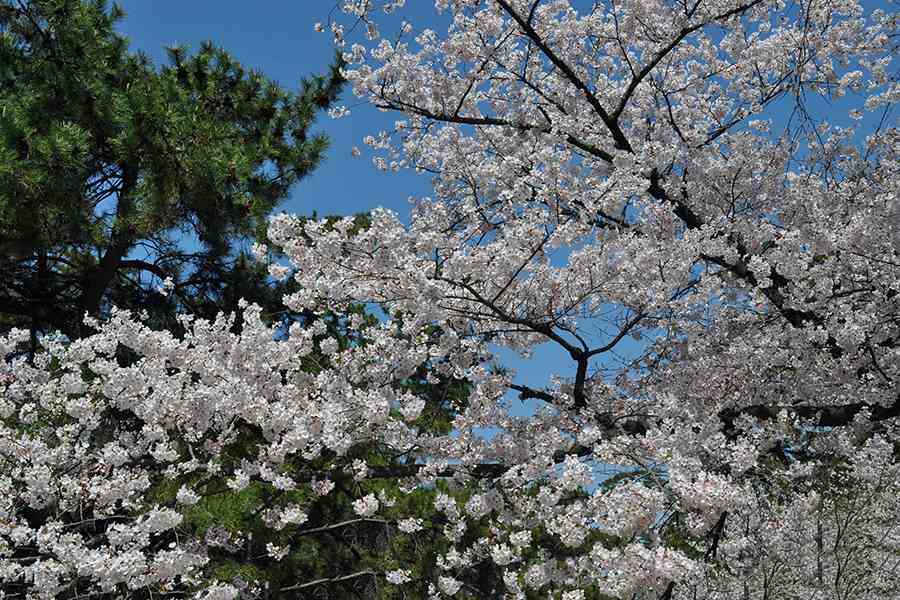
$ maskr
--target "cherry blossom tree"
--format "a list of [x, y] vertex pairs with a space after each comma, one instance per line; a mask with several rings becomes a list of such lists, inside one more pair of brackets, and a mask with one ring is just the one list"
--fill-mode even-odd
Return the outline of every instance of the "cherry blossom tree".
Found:
[[[414, 598], [897, 598], [900, 561], [900, 393], [894, 383], [900, 375], [900, 209], [897, 204], [900, 137], [890, 111], [899, 94], [896, 66], [898, 14], [850, 0], [785, 3], [759, 0], [576, 2], [565, 0], [436, 0], [440, 33], [404, 21], [404, 1], [354, 0], [329, 26], [349, 65], [344, 73], [357, 95], [399, 116], [394, 130], [368, 137], [376, 165], [388, 170], [413, 168], [433, 174], [434, 196], [416, 200], [409, 219], [378, 209], [362, 231], [350, 220], [320, 222], [283, 215], [270, 221], [269, 239], [289, 257], [300, 290], [284, 299], [291, 311], [343, 315], [347, 343], [295, 325], [283, 340], [247, 305], [241, 334], [231, 332], [228, 318], [186, 321], [184, 339], [147, 329], [136, 315], [116, 312], [95, 336], [69, 343], [49, 341], [32, 366], [20, 360], [7, 366], [0, 409], [0, 485], [9, 491], [0, 504], [0, 580], [11, 595], [68, 599], [87, 594], [195, 596], [211, 600], [266, 594], [276, 598], [365, 578], [385, 593]], [[225, 581], [209, 568], [212, 542], [184, 527], [193, 507], [218, 491], [220, 482], [229, 490], [263, 489], [262, 528], [282, 533], [267, 551], [272, 562], [291, 553], [306, 536], [377, 520], [400, 539], [427, 539], [435, 555], [429, 566], [398, 561], [315, 579], [296, 571], [293, 584]], [[501, 348], [527, 355], [541, 344], [555, 345], [571, 360], [537, 387], [523, 385], [499, 358]], [[396, 481], [390, 493], [351, 487], [353, 520], [310, 522], [311, 508], [347, 479]], [[447, 428], [423, 427], [420, 419], [440, 382], [459, 382], [460, 393], [440, 399], [453, 419]], [[386, 463], [354, 457], [354, 449], [373, 444], [399, 459]], [[533, 415], [517, 416], [509, 410], [517, 397], [540, 405]], [[357, 306], [379, 304], [387, 317], [365, 320]], [[153, 494], [163, 484], [178, 486], [172, 499]], [[130, 348], [138, 360], [117, 361], [119, 347]], [[617, 468], [614, 477], [597, 478], [599, 465]], [[259, 432], [248, 446], [243, 431]]]

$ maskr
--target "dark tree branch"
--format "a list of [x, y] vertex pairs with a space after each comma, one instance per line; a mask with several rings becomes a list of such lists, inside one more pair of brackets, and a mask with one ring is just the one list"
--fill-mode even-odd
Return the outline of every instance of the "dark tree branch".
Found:
[[712, 558], [716, 558], [719, 544], [723, 534], [728, 514], [728, 512], [724, 510], [711, 532], [711, 540], [710, 545], [704, 557], [707, 561]]
[[786, 410], [820, 427], [838, 427], [850, 425], [855, 417], [864, 411], [869, 412], [871, 421], [878, 422], [900, 417], [900, 397], [890, 405], [886, 406], [876, 404], [859, 402], [832, 406], [786, 405], [770, 404], [758, 404], [739, 408], [723, 410], [718, 415], [723, 424], [724, 433], [731, 435], [735, 434], [734, 424], [736, 419], [745, 415], [761, 420], [774, 420], [782, 410]]
[[152, 273], [163, 280], [170, 275], [158, 265], [141, 260], [131, 259], [119, 261], [119, 267], [123, 269], [128, 269], [143, 270]]
[[613, 121], [618, 122], [629, 100], [638, 86], [656, 66], [690, 34], [701, 29], [713, 21], [724, 20], [747, 11], [762, 2], [762, 0], [755, 0], [748, 4], [737, 7], [714, 17], [709, 21], [681, 29], [676, 37], [672, 41], [657, 52], [651, 59], [638, 73], [633, 76], [621, 98], [619, 103], [610, 116]]
[[[392, 100], [383, 97], [381, 102], [374, 105], [378, 108], [411, 112], [425, 118], [440, 122], [479, 126], [499, 126], [513, 128], [523, 131], [535, 131], [547, 134], [551, 133], [551, 127], [525, 123], [518, 123], [494, 117], [480, 117], [464, 116], [456, 114], [436, 113], [401, 101], [396, 99]], [[589, 154], [611, 164], [613, 158], [611, 154], [567, 133], [566, 141]]]
[[526, 35], [565, 76], [578, 90], [584, 94], [587, 101], [612, 135], [616, 148], [629, 152], [634, 152], [618, 123], [605, 109], [591, 90], [572, 69], [569, 65], [556, 54], [545, 42], [527, 19], [523, 17], [505, 0], [496, 0], [503, 10], [515, 21]]

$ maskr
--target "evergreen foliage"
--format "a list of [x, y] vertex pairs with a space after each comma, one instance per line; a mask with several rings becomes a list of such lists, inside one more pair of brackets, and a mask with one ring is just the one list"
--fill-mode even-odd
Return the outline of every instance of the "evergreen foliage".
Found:
[[[99, 0], [0, 1], [0, 312], [4, 329], [14, 325], [32, 327], [33, 336], [57, 329], [71, 336], [80, 334], [83, 313], [102, 314], [110, 304], [153, 312], [166, 326], [180, 307], [208, 314], [236, 308], [237, 295], [268, 305], [280, 299], [265, 283], [266, 273], [232, 252], [234, 239], [259, 233], [272, 210], [322, 159], [328, 143], [324, 135], [309, 132], [319, 111], [335, 101], [342, 84], [338, 57], [327, 75], [305, 79], [298, 93], [289, 92], [257, 71], [246, 69], [225, 50], [207, 42], [193, 55], [185, 47], [169, 48], [170, 64], [156, 68], [145, 55], [128, 51], [128, 41], [113, 29], [124, 11]], [[148, 295], [149, 284], [171, 278], [175, 286], [168, 302]]]

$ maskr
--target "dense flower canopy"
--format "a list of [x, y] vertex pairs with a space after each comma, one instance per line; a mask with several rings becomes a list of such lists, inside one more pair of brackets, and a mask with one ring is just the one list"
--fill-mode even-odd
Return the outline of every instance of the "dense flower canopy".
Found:
[[[900, 389], [900, 242], [898, 130], [889, 110], [900, 94], [895, 63], [898, 15], [852, 1], [785, 2], [754, 0], [583, 2], [564, 0], [436, 0], [447, 28], [434, 32], [403, 21], [403, 0], [342, 2], [344, 18], [330, 24], [356, 95], [399, 114], [395, 130], [366, 139], [383, 169], [415, 168], [434, 174], [434, 197], [417, 200], [409, 220], [379, 209], [363, 229], [352, 219], [319, 222], [283, 215], [272, 220], [268, 236], [289, 257], [301, 291], [284, 299], [290, 309], [305, 314], [346, 314], [349, 344], [297, 325], [277, 336], [248, 305], [239, 336], [224, 316], [215, 322], [185, 319], [184, 338], [148, 330], [136, 315], [114, 312], [94, 336], [69, 343], [51, 342], [32, 364], [14, 360], [4, 373], [0, 417], [0, 522], [0, 580], [15, 594], [51, 598], [146, 589], [218, 600], [249, 593], [204, 571], [210, 541], [179, 534], [179, 524], [216, 480], [235, 490], [255, 485], [328, 497], [339, 474], [394, 477], [399, 494], [432, 490], [429, 518], [411, 509], [390, 521], [402, 536], [433, 527], [443, 542], [428, 575], [403, 566], [362, 575], [395, 587], [420, 584], [430, 597], [593, 598], [897, 598], [900, 561]], [[525, 354], [544, 342], [560, 347], [572, 362], [537, 387], [521, 386], [496, 358], [501, 347]], [[418, 426], [427, 399], [406, 382], [467, 381], [446, 432]], [[285, 494], [266, 507], [264, 518], [288, 549], [307, 530], [329, 524], [307, 522], [304, 497], [289, 503]], [[352, 448], [374, 442], [410, 459], [394, 471], [350, 461]], [[397, 499], [365, 492], [351, 504], [359, 520], [379, 518]], [[516, 396], [541, 404], [535, 415], [515, 416], [508, 409]], [[173, 501], [153, 502], [161, 479], [182, 485]], [[375, 323], [352, 308], [374, 303], [388, 315]], [[619, 474], [600, 483], [593, 467], [615, 466]], [[240, 442], [247, 428], [263, 440], [251, 448]]]

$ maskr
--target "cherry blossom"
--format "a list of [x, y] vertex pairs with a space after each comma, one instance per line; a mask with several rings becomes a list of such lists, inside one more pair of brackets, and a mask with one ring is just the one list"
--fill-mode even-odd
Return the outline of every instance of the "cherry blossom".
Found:
[[[266, 324], [256, 305], [210, 321], [183, 316], [184, 337], [149, 329], [139, 316], [112, 310], [84, 340], [47, 339], [32, 361], [11, 357], [0, 376], [0, 485], [11, 492], [0, 498], [0, 583], [18, 597], [65, 598], [140, 590], [230, 600], [245, 592], [207, 569], [211, 552], [254, 552], [253, 532], [208, 528], [203, 537], [184, 535], [184, 523], [216, 493], [265, 493], [272, 501], [258, 517], [279, 541], [256, 552], [285, 561], [297, 539], [346, 528], [378, 525], [396, 536], [433, 536], [437, 553], [428, 576], [393, 564], [269, 590], [272, 595], [367, 577], [434, 597], [541, 597], [694, 598], [897, 598], [898, 578], [900, 363], [900, 207], [897, 196], [899, 134], [889, 109], [897, 100], [897, 15], [853, 0], [788, 3], [758, 0], [571, 2], [567, 0], [437, 0], [441, 31], [418, 28], [402, 2], [341, 1], [343, 15], [328, 24], [346, 61], [345, 74], [359, 98], [398, 115], [395, 127], [362, 140], [384, 170], [414, 169], [432, 175], [432, 196], [415, 200], [409, 216], [375, 209], [365, 222], [277, 215], [270, 223], [269, 242], [286, 253], [297, 290], [283, 299], [287, 308], [319, 319], [284, 331]], [[527, 363], [530, 386], [502, 358], [517, 353], [524, 361], [540, 345], [554, 346], [570, 362], [562, 367]], [[427, 387], [456, 381], [465, 392], [442, 399], [450, 421], [445, 429], [424, 427], [435, 402]], [[311, 504], [349, 492], [353, 512], [339, 522], [314, 522]], [[367, 463], [356, 450], [374, 444], [401, 458], [390, 466]], [[22, 331], [0, 341], [4, 356], [13, 356]], [[340, 319], [346, 339], [331, 335], [325, 318]], [[357, 307], [375, 305], [384, 318], [364, 319]], [[396, 482], [389, 490], [364, 487], [377, 477]], [[418, 492], [429, 501], [404, 502]]]

